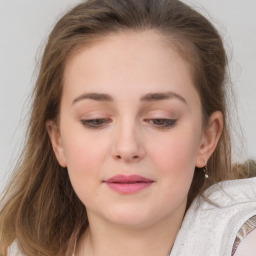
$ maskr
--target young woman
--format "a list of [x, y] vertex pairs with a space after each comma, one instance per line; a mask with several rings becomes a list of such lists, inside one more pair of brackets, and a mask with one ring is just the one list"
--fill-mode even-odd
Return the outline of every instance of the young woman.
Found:
[[88, 0], [68, 12], [56, 25], [49, 37], [35, 89], [27, 140], [21, 160], [10, 184], [3, 197], [0, 218], [0, 255], [45, 255], [49, 256], [64, 255], [86, 256], [93, 255], [123, 255], [192, 256], [241, 255], [240, 251], [251, 253], [256, 251], [255, 235], [256, 195], [256, 178], [237, 180], [241, 175], [238, 168], [231, 168], [231, 151], [227, 113], [225, 76], [227, 61], [221, 38], [210, 22], [179, 0]]

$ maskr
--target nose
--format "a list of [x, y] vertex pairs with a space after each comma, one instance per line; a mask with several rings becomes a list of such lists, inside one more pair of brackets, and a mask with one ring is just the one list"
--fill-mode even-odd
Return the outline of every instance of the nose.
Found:
[[142, 160], [145, 157], [146, 153], [145, 149], [143, 145], [141, 136], [139, 134], [137, 130], [137, 133], [134, 127], [128, 128], [126, 126], [126, 129], [121, 129], [116, 133], [115, 138], [113, 145], [112, 151], [112, 155], [115, 160], [123, 161], [128, 162], [138, 162]]

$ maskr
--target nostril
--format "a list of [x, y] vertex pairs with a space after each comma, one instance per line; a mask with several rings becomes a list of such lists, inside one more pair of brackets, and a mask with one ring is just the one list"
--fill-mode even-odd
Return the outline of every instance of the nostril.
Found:
[[139, 156], [137, 155], [135, 155], [131, 157], [127, 157], [119, 155], [116, 155], [115, 158], [120, 160], [121, 159], [135, 159], [133, 160], [139, 159]]

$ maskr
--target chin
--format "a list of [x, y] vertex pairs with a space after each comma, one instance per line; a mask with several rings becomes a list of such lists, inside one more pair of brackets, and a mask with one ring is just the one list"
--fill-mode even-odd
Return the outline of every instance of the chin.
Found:
[[108, 221], [120, 226], [134, 228], [141, 228], [146, 227], [153, 224], [156, 220], [156, 216], [152, 215], [153, 211], [149, 211], [144, 208], [145, 209], [141, 209], [138, 207], [118, 207], [107, 213], [105, 211], [105, 218], [109, 220]]

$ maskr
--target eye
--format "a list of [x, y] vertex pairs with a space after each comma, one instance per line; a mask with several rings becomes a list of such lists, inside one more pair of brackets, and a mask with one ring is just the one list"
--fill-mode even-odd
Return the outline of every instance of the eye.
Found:
[[167, 128], [167, 129], [172, 127], [175, 126], [175, 125], [177, 121], [176, 119], [170, 119], [158, 118], [156, 119], [146, 119], [145, 121], [157, 127], [158, 128], [163, 128], [161, 129]]
[[111, 120], [110, 119], [102, 118], [97, 118], [95, 119], [84, 119], [80, 120], [81, 124], [86, 127], [88, 128], [95, 129], [103, 128], [106, 124], [111, 123]]

